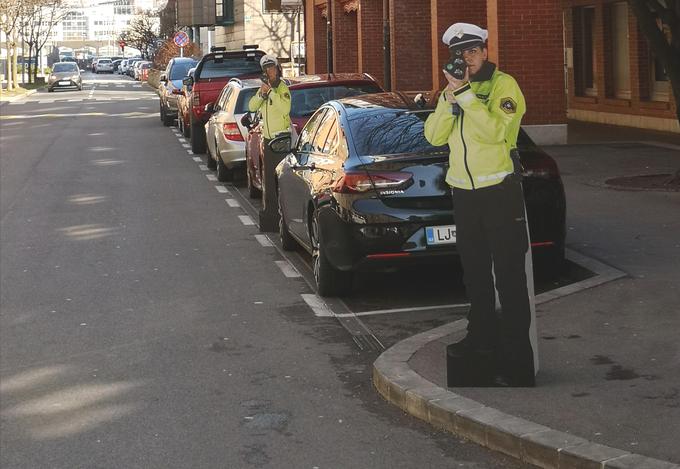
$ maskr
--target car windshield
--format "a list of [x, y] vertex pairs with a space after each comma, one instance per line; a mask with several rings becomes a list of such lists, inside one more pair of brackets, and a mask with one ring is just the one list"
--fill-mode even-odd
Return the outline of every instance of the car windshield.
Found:
[[377, 85], [371, 84], [361, 84], [351, 85], [338, 85], [296, 89], [291, 90], [291, 110], [290, 115], [294, 117], [309, 117], [322, 105], [327, 102], [332, 100], [364, 94], [377, 93], [382, 91]]
[[202, 65], [199, 79], [234, 77], [246, 75], [256, 75], [261, 73], [261, 69], [257, 57], [252, 58], [242, 57], [236, 57], [232, 58], [226, 57], [222, 61], [211, 60], [206, 60]]
[[78, 70], [77, 65], [73, 63], [56, 63], [53, 67], [53, 72], [57, 73], [60, 72], [74, 72]]
[[110, 64], [111, 62], [112, 61], [107, 59], [103, 59], [98, 61], [98, 64]]
[[411, 111], [392, 109], [383, 109], [374, 111], [368, 111], [349, 119], [350, 128], [354, 143], [355, 149], [358, 155], [392, 155], [409, 153], [442, 154], [449, 154], [448, 145], [436, 146], [431, 145], [424, 137], [424, 123], [432, 110]]
[[193, 61], [183, 61], [181, 62], [175, 62], [172, 67], [170, 73], [169, 80], [180, 80], [187, 75], [188, 70], [192, 68], [197, 64]]
[[248, 112], [248, 103], [252, 96], [257, 92], [258, 88], [248, 88], [246, 89], [242, 89], [238, 97], [234, 110], [234, 114], [243, 114]]

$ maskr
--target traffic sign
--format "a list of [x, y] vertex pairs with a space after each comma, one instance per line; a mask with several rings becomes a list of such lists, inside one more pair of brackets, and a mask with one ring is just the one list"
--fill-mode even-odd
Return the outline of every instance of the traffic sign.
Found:
[[189, 42], [189, 38], [186, 32], [182, 31], [178, 31], [174, 36], [173, 40], [175, 44], [179, 47], [183, 47], [187, 45]]

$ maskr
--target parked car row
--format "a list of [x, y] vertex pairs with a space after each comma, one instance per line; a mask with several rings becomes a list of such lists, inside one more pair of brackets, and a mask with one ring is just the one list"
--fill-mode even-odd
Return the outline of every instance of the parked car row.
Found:
[[[424, 137], [424, 122], [434, 109], [439, 93], [412, 93], [384, 92], [376, 81], [367, 74], [324, 74], [285, 79], [291, 94], [291, 137], [281, 137], [269, 142], [273, 147], [291, 149], [277, 168], [280, 219], [279, 234], [283, 249], [292, 250], [301, 247], [312, 256], [316, 283], [320, 296], [345, 295], [351, 290], [353, 275], [356, 271], [390, 269], [409, 264], [427, 264], [457, 257], [452, 194], [444, 179], [448, 168], [449, 146], [433, 147]], [[166, 126], [177, 120], [184, 135], [190, 137], [194, 153], [206, 153], [208, 167], [217, 171], [218, 181], [230, 181], [237, 172], [245, 177], [250, 198], [261, 197], [264, 144], [260, 115], [247, 112], [248, 102], [261, 85], [259, 63], [262, 51], [248, 49], [234, 52], [214, 51], [197, 62], [186, 58], [173, 58], [161, 76], [160, 118]], [[531, 239], [536, 262], [556, 266], [564, 261], [566, 203], [561, 178], [555, 161], [543, 151], [521, 129], [518, 141]]]

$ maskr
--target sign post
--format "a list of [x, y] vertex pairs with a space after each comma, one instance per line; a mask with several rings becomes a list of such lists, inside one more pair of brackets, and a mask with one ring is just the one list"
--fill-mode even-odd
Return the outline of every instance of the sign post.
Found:
[[176, 45], [180, 48], [180, 57], [183, 57], [183, 49], [189, 42], [189, 38], [186, 32], [182, 31], [179, 31], [174, 35], [173, 40]]

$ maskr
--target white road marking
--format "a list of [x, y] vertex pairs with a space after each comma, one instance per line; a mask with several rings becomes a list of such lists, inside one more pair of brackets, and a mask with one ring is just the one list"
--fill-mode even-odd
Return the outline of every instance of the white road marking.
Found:
[[267, 236], [262, 234], [256, 234], [255, 237], [261, 246], [266, 247], [271, 247], [275, 246], [273, 244]]
[[193, 155], [194, 154], [192, 150], [188, 149], [187, 152], [189, 155]]
[[238, 217], [239, 219], [244, 225], [249, 226], [255, 225], [255, 223], [250, 216], [246, 215], [239, 215]]
[[207, 174], [206, 177], [209, 181], [215, 182], [217, 181], [217, 177], [215, 175], [211, 174]]
[[182, 134], [175, 134], [181, 137], [178, 138], [178, 139], [180, 143], [188, 143], [186, 139], [180, 136]]
[[238, 201], [234, 199], [225, 199], [225, 200], [230, 207], [235, 208], [240, 207], [240, 205]]
[[452, 309], [465, 308], [469, 307], [470, 303], [463, 303], [459, 304], [450, 304], [431, 306], [392, 309], [376, 310], [344, 314], [338, 314], [335, 316], [340, 317], [367, 316], [372, 315], [393, 314], [397, 313], [410, 312], [424, 311], [446, 309]]
[[323, 301], [320, 297], [314, 294], [300, 294], [303, 299], [313, 311], [316, 317], [333, 317], [336, 315], [330, 309]]
[[297, 278], [301, 277], [301, 275], [294, 266], [289, 263], [288, 261], [284, 260], [275, 261], [276, 264], [285, 276], [289, 278]]
[[187, 143], [181, 145], [184, 146], [182, 147], [189, 149], [191, 148], [191, 145]]
[[196, 162], [202, 162], [202, 158], [200, 157], [193, 157], [192, 160]]
[[[226, 187], [220, 185], [216, 185], [215, 188], [219, 193], [227, 193], [229, 192]], [[206, 175], [209, 176], [211, 175]], [[216, 178], [215, 179], [216, 181]]]
[[208, 171], [208, 169], [207, 165], [201, 164], [200, 163], [199, 168], [202, 171]]

